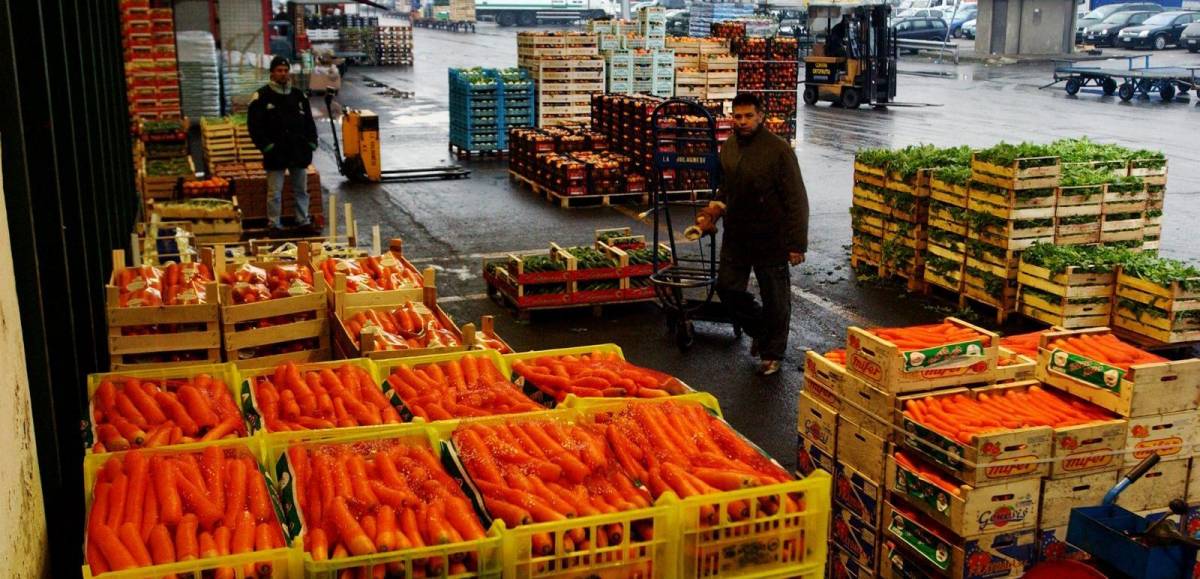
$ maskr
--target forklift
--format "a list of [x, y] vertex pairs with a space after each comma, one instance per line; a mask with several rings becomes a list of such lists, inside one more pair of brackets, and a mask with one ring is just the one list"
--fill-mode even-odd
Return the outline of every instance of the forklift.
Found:
[[[819, 101], [831, 102], [848, 109], [855, 109], [864, 104], [880, 108], [893, 104], [896, 93], [897, 67], [897, 47], [895, 31], [888, 25], [892, 7], [886, 3], [832, 4], [809, 4], [809, 18], [808, 39], [813, 52], [805, 58], [806, 79], [802, 97], [805, 105], [814, 105]], [[824, 35], [819, 41], [813, 35], [823, 31]]]
[[344, 143], [344, 155], [340, 144], [332, 107], [337, 91], [329, 88], [324, 95], [339, 173], [352, 181], [368, 183], [393, 182], [411, 182], [468, 178], [471, 171], [456, 165], [423, 168], [383, 170], [382, 165], [378, 115], [370, 110], [346, 108], [341, 124], [342, 139]]

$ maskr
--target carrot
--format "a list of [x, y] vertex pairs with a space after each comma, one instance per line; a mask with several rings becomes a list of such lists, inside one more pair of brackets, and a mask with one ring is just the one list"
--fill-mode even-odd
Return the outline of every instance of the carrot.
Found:
[[113, 528], [118, 528], [124, 521], [126, 506], [128, 499], [128, 477], [123, 473], [118, 475], [112, 484], [109, 490], [109, 509], [107, 516], [106, 525]]
[[[176, 527], [175, 532], [174, 552], [180, 562], [195, 559], [199, 554], [199, 547], [197, 541], [198, 519], [195, 515], [189, 514], [184, 516]], [[156, 525], [156, 528], [161, 527], [166, 528], [162, 525]]]
[[181, 476], [177, 473], [176, 482], [180, 496], [198, 518], [201, 526], [208, 528], [215, 522], [222, 518], [222, 511], [207, 495], [204, 490], [200, 488], [187, 477]]
[[159, 424], [167, 420], [166, 416], [155, 400], [148, 395], [141, 387], [141, 382], [135, 378], [131, 378], [124, 384], [123, 393], [127, 396], [134, 406], [145, 419], [149, 425]]
[[95, 530], [89, 532], [89, 542], [95, 542], [109, 569], [113, 571], [120, 571], [140, 566], [133, 555], [120, 539], [116, 530], [107, 526], [100, 526]]
[[[276, 539], [277, 534], [270, 524], [266, 523], [259, 523], [255, 529], [254, 551], [268, 551], [277, 547], [278, 543]], [[273, 568], [273, 564], [269, 561], [263, 561], [255, 564], [255, 569], [257, 577], [268, 577], [272, 576]]]
[[191, 417], [181, 403], [173, 396], [165, 392], [158, 392], [154, 398], [163, 409], [163, 410], [180, 429], [185, 436], [193, 436], [198, 433], [199, 427]]
[[331, 502], [329, 515], [337, 529], [339, 535], [351, 553], [357, 556], [376, 553], [375, 544], [368, 538], [362, 528], [350, 513], [344, 500], [340, 496], [334, 498]]
[[149, 566], [153, 564], [150, 554], [140, 535], [138, 528], [133, 523], [125, 522], [120, 525], [117, 531], [118, 537], [121, 543], [129, 552], [137, 566], [142, 567]]
[[246, 463], [238, 459], [229, 459], [226, 464], [226, 498], [224, 516], [224, 526], [232, 528], [237, 524], [241, 512], [245, 510], [246, 498]]
[[141, 450], [132, 450], [125, 456], [125, 469], [129, 474], [127, 492], [126, 490], [124, 521], [133, 523], [136, 527], [140, 525], [143, 517], [143, 506], [148, 484], [149, 468], [148, 462]]
[[153, 526], [159, 523], [159, 517], [157, 496], [155, 488], [152, 484], [147, 484], [144, 494], [142, 512], [143, 510], [142, 518], [140, 522], [140, 532], [144, 540], [148, 540], [150, 531], [152, 530]]
[[308, 550], [315, 561], [323, 561], [328, 559], [329, 553], [329, 547], [327, 538], [324, 529], [317, 527], [308, 532]]
[[165, 526], [159, 524], [154, 527], [151, 532], [149, 541], [151, 558], [155, 565], [174, 563], [176, 559], [175, 549], [169, 534]]

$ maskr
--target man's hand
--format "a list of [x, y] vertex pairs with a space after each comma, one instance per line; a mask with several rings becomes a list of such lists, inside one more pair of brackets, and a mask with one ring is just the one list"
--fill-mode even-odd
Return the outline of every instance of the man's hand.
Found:
[[805, 261], [805, 254], [801, 252], [789, 252], [789, 262], [791, 266], [795, 266], [799, 265]]

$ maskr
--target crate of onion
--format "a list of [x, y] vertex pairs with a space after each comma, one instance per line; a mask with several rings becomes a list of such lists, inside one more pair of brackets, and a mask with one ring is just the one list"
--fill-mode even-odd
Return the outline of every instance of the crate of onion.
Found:
[[124, 250], [115, 250], [113, 254], [113, 271], [106, 288], [106, 311], [110, 365], [113, 370], [217, 363], [221, 361], [221, 336], [219, 324], [218, 294], [211, 268], [199, 263], [170, 263], [164, 266], [126, 265]]
[[223, 247], [219, 245], [205, 257], [210, 260], [220, 283], [221, 319], [226, 359], [241, 368], [272, 367], [285, 361], [311, 362], [329, 359], [330, 353], [327, 287], [324, 276], [315, 276], [309, 260], [309, 244], [301, 243], [298, 247], [298, 259], [294, 262], [259, 259], [238, 263], [226, 262]]

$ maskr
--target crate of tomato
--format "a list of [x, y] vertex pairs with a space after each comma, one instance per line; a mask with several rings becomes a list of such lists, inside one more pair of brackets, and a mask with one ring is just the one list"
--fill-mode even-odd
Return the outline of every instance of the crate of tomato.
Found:
[[327, 286], [322, 276], [314, 276], [309, 257], [309, 243], [300, 243], [297, 261], [270, 260], [264, 257], [239, 263], [226, 261], [224, 247], [219, 244], [205, 254], [212, 263], [220, 282], [222, 329], [227, 360], [243, 368], [273, 366], [288, 360], [303, 362], [327, 360], [330, 356]]
[[109, 329], [108, 340], [111, 368], [115, 370], [220, 362], [221, 352], [217, 287], [210, 268], [200, 263], [170, 263], [164, 266], [128, 266], [123, 249], [113, 252], [113, 271], [106, 289], [106, 315]]

